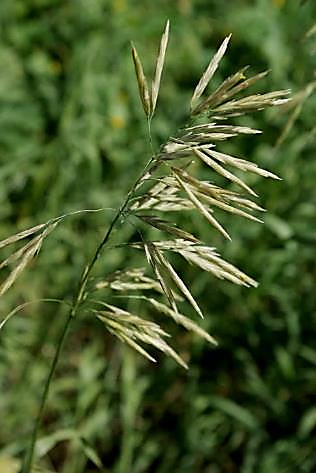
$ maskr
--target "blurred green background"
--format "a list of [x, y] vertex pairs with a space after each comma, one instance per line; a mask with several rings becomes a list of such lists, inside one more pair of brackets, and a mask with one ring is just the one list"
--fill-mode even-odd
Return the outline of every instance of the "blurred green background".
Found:
[[[97, 472], [134, 473], [299, 473], [316, 472], [316, 403], [315, 292], [316, 196], [315, 125], [316, 1], [282, 0], [233, 1], [197, 0], [111, 0], [0, 0], [0, 80], [0, 239], [70, 210], [118, 206], [133, 176], [137, 175], [149, 156], [146, 129], [130, 56], [130, 39], [135, 43], [148, 75], [152, 74], [159, 40], [167, 18], [171, 20], [171, 36], [153, 130], [154, 145], [161, 144], [187, 120], [188, 103], [196, 82], [225, 35], [233, 33], [229, 49], [214, 80], [215, 84], [248, 63], [253, 73], [269, 68], [271, 73], [258, 87], [261, 92], [291, 87], [294, 98], [293, 105], [252, 115], [247, 122], [264, 131], [263, 136], [232, 140], [222, 149], [252, 160], [284, 178], [280, 182], [251, 178], [266, 213], [265, 226], [220, 214], [234, 241], [226, 242], [199, 218], [179, 217], [179, 222], [219, 249], [223, 256], [260, 282], [258, 289], [239, 288], [179, 262], [179, 268], [207, 316], [202, 325], [220, 341], [216, 350], [176, 327], [172, 344], [191, 365], [188, 373], [161, 355], [157, 366], [144, 361], [104, 332], [99, 323], [82, 314], [74, 324], [66, 342], [50, 394], [39, 443], [40, 464], [45, 470], [66, 473]], [[0, 473], [17, 472], [9, 458], [21, 456], [31, 431], [46, 373], [66, 311], [61, 305], [36, 302], [11, 319], [0, 334]], [[108, 212], [71, 218], [48, 238], [39, 257], [0, 302], [1, 319], [16, 305], [48, 296], [70, 300], [82, 268], [101, 237], [112, 212]], [[123, 267], [127, 261], [143, 266], [143, 259], [125, 250], [111, 251], [98, 270]], [[128, 226], [119, 229], [120, 240], [127, 240], [134, 231]], [[186, 305], [186, 314], [197, 317]]]

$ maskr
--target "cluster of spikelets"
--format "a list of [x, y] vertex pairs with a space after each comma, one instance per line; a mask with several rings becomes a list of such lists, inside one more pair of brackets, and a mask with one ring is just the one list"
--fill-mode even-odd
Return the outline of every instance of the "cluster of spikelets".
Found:
[[[216, 343], [214, 339], [194, 322], [178, 311], [178, 302], [185, 297], [202, 318], [201, 310], [193, 296], [168, 259], [168, 254], [173, 253], [180, 255], [188, 262], [220, 278], [245, 286], [256, 286], [256, 282], [234, 266], [221, 258], [216, 249], [200, 241], [198, 237], [178, 227], [171, 221], [161, 217], [161, 213], [191, 211], [197, 211], [226, 238], [230, 239], [228, 232], [215, 217], [213, 209], [218, 208], [251, 220], [262, 222], [253, 212], [264, 210], [245, 195], [256, 196], [255, 192], [240, 178], [229, 169], [235, 168], [239, 170], [277, 179], [278, 177], [253, 163], [218, 151], [216, 142], [228, 139], [239, 134], [258, 134], [259, 130], [227, 123], [227, 118], [285, 103], [289, 92], [284, 90], [263, 94], [250, 95], [243, 98], [235, 98], [238, 94], [265, 76], [267, 71], [246, 79], [246, 67], [226, 79], [216, 90], [207, 95], [205, 91], [227, 49], [231, 37], [227, 37], [210, 62], [194, 91], [191, 103], [191, 125], [181, 130], [177, 137], [172, 137], [149, 162], [129, 193], [126, 201], [119, 211], [124, 217], [135, 216], [142, 225], [149, 225], [168, 235], [168, 239], [148, 241], [144, 238], [138, 243], [132, 242], [129, 246], [143, 251], [152, 270], [153, 277], [149, 277], [143, 268], [128, 268], [111, 274], [89, 287], [91, 292], [107, 289], [114, 292], [146, 301], [150, 308], [173, 319], [177, 323], [212, 343]], [[156, 360], [143, 348], [144, 344], [150, 345], [172, 357], [185, 368], [185, 363], [166, 341], [168, 335], [158, 324], [103, 301], [90, 298], [88, 292], [85, 303], [96, 304], [91, 310], [105, 325], [107, 330], [151, 360]], [[44, 239], [63, 218], [58, 218], [46, 223], [25, 231], [0, 243], [0, 248], [17, 241], [32, 236], [31, 240], [2, 263], [0, 267], [16, 264], [0, 290], [1, 295], [11, 286], [17, 277], [38, 252]], [[152, 85], [150, 90], [140, 60], [134, 45], [132, 52], [141, 101], [149, 123], [155, 112], [169, 35], [169, 21], [162, 36]], [[202, 181], [189, 173], [192, 158], [199, 160], [217, 173], [239, 186], [247, 194], [242, 194], [216, 186], [208, 181]]]

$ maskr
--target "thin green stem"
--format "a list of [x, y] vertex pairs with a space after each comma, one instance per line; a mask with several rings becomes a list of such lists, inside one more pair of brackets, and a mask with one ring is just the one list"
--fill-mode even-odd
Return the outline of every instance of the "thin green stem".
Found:
[[44, 411], [49, 391], [50, 385], [52, 380], [62, 347], [66, 334], [72, 318], [71, 311], [69, 311], [67, 318], [59, 338], [56, 350], [45, 384], [38, 413], [36, 419], [33, 431], [29, 448], [27, 452], [26, 457], [21, 473], [31, 473], [32, 469], [34, 453], [35, 446], [40, 425]]
[[152, 155], [154, 155], [153, 141], [152, 139], [151, 126], [152, 116], [148, 116], [147, 119], [147, 125], [149, 141], [150, 146]]
[[70, 309], [61, 333], [58, 340], [55, 354], [46, 380], [39, 408], [31, 438], [30, 446], [27, 451], [24, 464], [21, 473], [31, 473], [32, 469], [35, 447], [41, 422], [45, 408], [49, 392], [50, 385], [56, 368], [64, 341], [71, 321], [77, 313], [84, 299], [86, 286], [91, 272], [95, 265], [103, 249], [106, 245], [116, 224], [122, 216], [138, 186], [142, 183], [148, 169], [154, 160], [156, 158], [152, 157], [148, 162], [143, 170], [143, 171], [129, 191], [126, 198], [112, 220], [102, 240], [96, 250], [93, 257], [82, 273], [77, 290], [73, 299], [72, 305]]

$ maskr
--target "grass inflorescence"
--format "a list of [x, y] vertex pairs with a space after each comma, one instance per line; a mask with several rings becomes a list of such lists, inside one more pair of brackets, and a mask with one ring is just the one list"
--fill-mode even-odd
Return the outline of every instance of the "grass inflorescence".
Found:
[[[237, 125], [231, 120], [252, 112], [287, 103], [290, 90], [239, 96], [249, 87], [267, 75], [266, 71], [251, 77], [246, 76], [247, 69], [243, 68], [224, 80], [213, 92], [210, 83], [228, 47], [231, 37], [227, 36], [202, 75], [192, 95], [186, 126], [160, 146], [159, 152], [152, 154], [140, 174], [130, 188], [96, 248], [92, 258], [83, 269], [61, 332], [44, 390], [31, 441], [22, 472], [30, 473], [32, 469], [35, 445], [50, 386], [68, 328], [79, 311], [83, 310], [96, 317], [109, 332], [150, 360], [156, 362], [152, 348], [159, 350], [187, 369], [187, 363], [171, 345], [170, 337], [163, 325], [148, 319], [145, 310], [135, 314], [128, 306], [127, 302], [131, 298], [138, 298], [150, 309], [165, 316], [216, 346], [215, 336], [209, 334], [179, 310], [179, 305], [185, 299], [202, 319], [204, 315], [188, 283], [180, 276], [170, 258], [172, 254], [180, 255], [185, 261], [217, 277], [245, 287], [257, 287], [256, 281], [220, 256], [218, 250], [195, 234], [176, 224], [175, 213], [193, 212], [205, 220], [226, 239], [231, 240], [229, 232], [220, 221], [217, 215], [217, 209], [257, 222], [263, 221], [257, 216], [265, 210], [253, 200], [257, 195], [253, 188], [248, 185], [244, 177], [248, 172], [267, 178], [280, 179], [274, 173], [260, 168], [256, 163], [220, 151], [221, 142], [242, 135], [258, 135], [261, 131], [247, 126]], [[0, 268], [9, 267], [10, 271], [0, 288], [0, 296], [4, 295], [39, 252], [44, 241], [70, 215], [64, 215], [18, 233], [0, 242], [0, 248], [23, 244], [6, 257]], [[111, 239], [113, 231], [121, 221], [133, 224], [138, 229], [139, 241], [121, 242], [130, 251], [141, 250], [148, 267], [128, 267], [103, 275], [96, 283], [93, 276], [96, 263], [101, 255], [106, 261], [106, 249]], [[156, 109], [169, 37], [169, 22], [167, 22], [160, 44], [153, 81], [150, 89], [137, 49], [132, 45], [132, 53], [140, 97], [148, 124], [150, 142], [150, 127]], [[194, 174], [194, 160], [209, 169], [209, 180], [201, 179]], [[213, 178], [217, 173], [241, 191], [215, 185]], [[160, 238], [152, 239], [147, 236], [152, 228]], [[124, 297], [114, 299], [115, 292]]]

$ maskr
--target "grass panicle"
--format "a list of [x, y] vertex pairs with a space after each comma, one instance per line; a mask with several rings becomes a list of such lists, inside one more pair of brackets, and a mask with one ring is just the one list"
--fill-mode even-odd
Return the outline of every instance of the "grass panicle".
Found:
[[[240, 98], [236, 96], [267, 75], [266, 71], [247, 78], [248, 65], [229, 77], [204, 99], [203, 96], [227, 49], [231, 36], [227, 36], [224, 40], [203, 74], [194, 91], [191, 102], [191, 124], [180, 131], [178, 136], [170, 138], [149, 161], [144, 170], [131, 188], [124, 202], [117, 212], [93, 259], [84, 270], [75, 296], [71, 313], [73, 317], [92, 291], [102, 289], [125, 292], [150, 290], [155, 291], [158, 297], [165, 296], [173, 314], [179, 314], [177, 301], [182, 300], [179, 293], [188, 301], [199, 315], [203, 317], [202, 311], [187, 286], [168, 259], [168, 252], [178, 253], [188, 262], [220, 278], [245, 286], [256, 286], [256, 282], [232, 265], [221, 258], [215, 249], [200, 241], [198, 237], [177, 226], [175, 222], [161, 217], [166, 212], [197, 212], [227, 239], [231, 239], [227, 230], [223, 227], [215, 213], [220, 210], [257, 222], [263, 221], [251, 212], [264, 210], [257, 203], [237, 192], [216, 186], [211, 181], [202, 181], [189, 172], [194, 158], [206, 165], [213, 173], [221, 175], [254, 198], [258, 195], [244, 180], [227, 168], [234, 168], [245, 173], [250, 172], [267, 178], [280, 179], [276, 175], [259, 167], [256, 163], [221, 152], [217, 148], [221, 141], [230, 139], [240, 134], [257, 135], [262, 132], [257, 129], [221, 121], [225, 118], [232, 117], [289, 102], [288, 90], [251, 95]], [[129, 246], [143, 250], [154, 278], [137, 269], [121, 270], [91, 286], [89, 282], [94, 265], [111, 235], [113, 228], [123, 215], [128, 218], [135, 217], [142, 226], [149, 226], [155, 229], [162, 235], [166, 234], [174, 240], [144, 241]], [[0, 242], [0, 249], [24, 239], [31, 238], [26, 244], [6, 258], [0, 265], [0, 269], [6, 266], [14, 268], [2, 284], [0, 291], [1, 296], [10, 288], [20, 274], [39, 251], [44, 240], [62, 219], [57, 218], [19, 233]], [[151, 119], [156, 107], [169, 37], [169, 20], [161, 37], [154, 76], [150, 90], [136, 49], [132, 44], [132, 55], [140, 96], [146, 116]], [[111, 312], [116, 318], [107, 325], [112, 334], [119, 323], [118, 310], [112, 307]], [[127, 342], [132, 332], [124, 324], [119, 328], [120, 339]], [[143, 336], [138, 338], [137, 345], [145, 340]], [[126, 310], [124, 320], [130, 316]], [[151, 346], [159, 346], [155, 341]], [[196, 116], [199, 123], [194, 123]], [[103, 312], [102, 321], [106, 320]], [[132, 345], [136, 348], [134, 338]]]
[[[176, 224], [176, 212], [195, 212], [206, 219], [224, 238], [231, 240], [230, 234], [222, 225], [216, 213], [218, 209], [257, 222], [262, 221], [250, 212], [263, 211], [261, 207], [242, 193], [215, 185], [212, 176], [219, 174], [255, 199], [257, 195], [247, 182], [227, 168], [234, 168], [245, 173], [253, 173], [268, 178], [279, 179], [276, 175], [259, 167], [250, 161], [223, 153], [217, 149], [222, 141], [231, 139], [240, 134], [258, 136], [260, 130], [227, 122], [227, 118], [238, 116], [289, 102], [289, 90], [284, 90], [235, 98], [239, 94], [267, 75], [267, 71], [246, 79], [246, 68], [241, 69], [227, 79], [205, 98], [203, 96], [227, 49], [231, 36], [227, 36], [224, 40], [199, 81], [193, 93], [191, 104], [190, 124], [160, 147], [160, 151], [152, 156], [116, 211], [110, 224], [89, 263], [84, 268], [59, 340], [44, 390], [29, 450], [21, 473], [30, 473], [33, 465], [34, 449], [51, 382], [65, 336], [72, 319], [83, 309], [95, 315], [109, 332], [151, 361], [156, 361], [150, 350], [156, 349], [171, 357], [185, 369], [188, 365], [166, 340], [170, 338], [165, 330], [156, 321], [148, 320], [148, 316], [153, 310], [162, 314], [213, 344], [217, 342], [194, 322], [180, 312], [178, 305], [186, 299], [201, 318], [203, 314], [190, 289], [168, 259], [170, 254], [179, 255], [190, 264], [210, 273], [217, 278], [247, 287], [257, 287], [257, 282], [221, 257], [216, 249]], [[96, 282], [93, 273], [97, 260], [103, 255], [118, 222], [132, 221], [142, 237], [140, 242], [124, 242], [125, 246], [143, 251], [151, 275], [142, 268], [121, 269], [103, 277]], [[0, 249], [30, 237], [22, 247], [14, 252], [1, 263], [1, 268], [12, 266], [12, 271], [2, 284], [0, 291], [0, 297], [13, 285], [19, 275], [38, 253], [44, 240], [64, 218], [59, 217], [50, 221], [19, 233], [0, 242]], [[132, 45], [132, 55], [140, 96], [145, 113], [149, 122], [155, 112], [161, 81], [169, 35], [169, 20], [161, 39], [152, 86], [150, 91], [136, 48]], [[191, 173], [193, 159], [207, 167], [210, 179], [204, 182]], [[137, 313], [127, 305], [129, 300], [137, 297], [147, 302], [144, 309]], [[106, 300], [98, 299], [96, 309], [91, 294], [106, 294]], [[160, 237], [154, 240], [146, 237], [149, 228]], [[165, 211], [174, 216], [173, 222], [164, 218]], [[117, 294], [121, 295], [122, 307], [117, 306]]]

